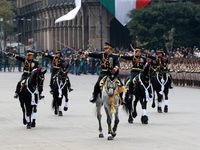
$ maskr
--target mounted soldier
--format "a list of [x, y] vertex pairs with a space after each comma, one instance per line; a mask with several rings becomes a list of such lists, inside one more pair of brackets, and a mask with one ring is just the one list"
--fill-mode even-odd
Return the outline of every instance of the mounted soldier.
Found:
[[[53, 68], [52, 71], [50, 81], [50, 86], [51, 90], [50, 92], [52, 95], [53, 91], [53, 79], [55, 75], [59, 72], [61, 65], [65, 62], [62, 56], [62, 52], [61, 50], [57, 50], [55, 56], [53, 56], [48, 53], [43, 54], [45, 58], [46, 57], [50, 58], [52, 61]], [[71, 88], [71, 86], [70, 81], [68, 76], [66, 80], [68, 81], [67, 84], [69, 91], [70, 92], [74, 90]]]
[[[156, 57], [150, 56], [148, 55], [147, 57], [153, 60], [156, 60], [157, 65], [158, 63], [158, 68], [159, 68], [163, 60], [164, 61], [165, 61], [166, 64], [168, 64], [168, 58], [162, 54], [164, 54], [164, 52], [161, 48], [161, 50], [157, 51], [157, 53]], [[169, 89], [170, 88], [171, 89], [174, 87], [171, 86], [171, 82], [172, 78], [170, 74], [169, 75], [169, 71], [168, 73], [170, 85]]]
[[[121, 86], [123, 86], [123, 84], [120, 79], [118, 75], [120, 64], [118, 60], [118, 55], [112, 53], [114, 47], [108, 43], [105, 43], [104, 50], [104, 52], [98, 53], [97, 52], [91, 53], [86, 52], [86, 56], [90, 57], [99, 58], [100, 60], [101, 68], [102, 70], [95, 85], [93, 93], [93, 97], [90, 100], [90, 102], [95, 103], [98, 95], [101, 91], [100, 80], [101, 82], [103, 78], [107, 76], [110, 71], [112, 75], [111, 76], [112, 78], [116, 77], [120, 82]], [[120, 93], [121, 100], [122, 98], [123, 93]], [[82, 54], [85, 52], [80, 52], [78, 53]]]
[[133, 65], [131, 70], [131, 74], [129, 84], [129, 97], [130, 99], [131, 95], [133, 95], [133, 82], [132, 82], [134, 78], [138, 75], [143, 68], [147, 61], [145, 56], [143, 55], [141, 55], [141, 53], [142, 49], [140, 48], [135, 48], [135, 54], [132, 56], [124, 56], [120, 55], [120, 58], [127, 60], [131, 60], [132, 61], [132, 65]]
[[[12, 56], [18, 60], [22, 62], [23, 62], [24, 70], [24, 71], [20, 80], [17, 85], [15, 93], [14, 98], [18, 98], [19, 94], [20, 93], [23, 86], [25, 82], [25, 81], [30, 75], [33, 69], [40, 67], [38, 65], [38, 61], [35, 59], [33, 59], [34, 55], [34, 51], [30, 50], [27, 51], [27, 56], [23, 57], [21, 57], [18, 55], [13, 53], [9, 53], [6, 55], [11, 56]], [[41, 99], [45, 97], [40, 95], [40, 99]]]

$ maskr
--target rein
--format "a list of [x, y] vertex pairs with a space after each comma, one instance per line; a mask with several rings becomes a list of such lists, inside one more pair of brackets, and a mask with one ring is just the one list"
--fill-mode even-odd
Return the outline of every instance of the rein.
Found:
[[57, 80], [58, 90], [59, 96], [57, 97], [61, 98], [62, 96], [62, 89], [65, 87], [66, 83], [66, 79], [64, 84], [63, 84], [61, 79], [60, 83], [60, 85], [58, 81], [58, 77], [57, 75]]
[[[153, 87], [149, 79], [148, 83], [149, 82], [148, 88], [147, 86], [146, 88], [142, 81], [140, 76], [142, 75], [140, 74], [139, 73], [139, 77], [138, 77], [141, 84], [145, 90], [146, 101], [154, 100], [153, 99], [154, 96], [153, 91]], [[150, 88], [151, 86], [152, 96], [150, 99], [148, 89]]]
[[[38, 87], [36, 84], [36, 87], [33, 93], [29, 88], [28, 85], [29, 77], [26, 82], [27, 89], [31, 95], [31, 105], [39, 105], [39, 100], [40, 102], [39, 95]], [[38, 101], [36, 104], [35, 100], [35, 93], [37, 95]]]
[[159, 94], [163, 95], [164, 87], [168, 80], [168, 75], [166, 73], [166, 82], [164, 79], [162, 74], [162, 77], [160, 82], [158, 75], [159, 75], [159, 71], [157, 74], [157, 79], [159, 83], [161, 86], [161, 92], [160, 90]]

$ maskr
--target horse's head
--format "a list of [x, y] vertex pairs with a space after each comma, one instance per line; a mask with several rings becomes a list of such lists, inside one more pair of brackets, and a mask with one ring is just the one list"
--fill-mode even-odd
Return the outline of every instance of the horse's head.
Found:
[[147, 61], [144, 67], [144, 68], [141, 73], [145, 80], [149, 80], [150, 77], [153, 72], [153, 67], [152, 69], [153, 63], [153, 61], [148, 61], [148, 63]]
[[166, 74], [168, 71], [167, 63], [167, 59], [162, 59], [160, 66], [160, 74]]
[[61, 64], [60, 70], [58, 74], [58, 78], [62, 80], [65, 80], [67, 77], [68, 72], [68, 68], [69, 64], [62, 63], [62, 66]]
[[47, 71], [47, 69], [43, 70], [40, 69], [42, 68], [37, 68], [33, 70], [31, 75], [30, 78], [30, 82], [31, 82], [33, 86], [37, 86], [40, 90], [41, 87], [43, 87], [43, 82], [45, 78], [44, 75]]
[[106, 80], [105, 87], [107, 94], [108, 92], [109, 97], [112, 97], [114, 94], [116, 90], [116, 89], [120, 83], [118, 79], [117, 78], [117, 73], [112, 73], [110, 72]]

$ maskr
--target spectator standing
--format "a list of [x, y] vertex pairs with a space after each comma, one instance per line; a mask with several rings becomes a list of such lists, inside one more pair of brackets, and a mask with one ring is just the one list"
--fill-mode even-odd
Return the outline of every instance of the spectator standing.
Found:
[[2, 52], [0, 52], [0, 71], [2, 71], [2, 63], [3, 61]]
[[84, 70], [84, 74], [87, 74], [88, 63], [87, 62], [87, 58], [86, 56], [83, 60], [83, 65], [84, 69], [82, 70]]
[[16, 61], [14, 57], [9, 57], [10, 67], [10, 71], [9, 69], [10, 73], [13, 69], [13, 73], [15, 69], [15, 61]]
[[71, 69], [71, 73], [74, 74], [74, 70], [75, 60], [75, 56], [72, 56], [71, 63], [70, 62]]
[[37, 59], [38, 61], [39, 68], [42, 68], [42, 56], [39, 54], [41, 53], [37, 53], [36, 61]]
[[4, 56], [4, 73], [6, 70], [6, 65], [8, 68], [8, 72], [9, 70], [9, 58], [5, 53]]
[[92, 70], [91, 74], [94, 75], [95, 71], [95, 60], [96, 59], [92, 58], [91, 65]]
[[96, 68], [96, 72], [98, 76], [99, 75], [100, 67], [100, 60], [98, 59], [96, 59], [96, 65], [95, 63]]
[[80, 75], [80, 56], [78, 55], [76, 60], [75, 61], [76, 71], [76, 75]]

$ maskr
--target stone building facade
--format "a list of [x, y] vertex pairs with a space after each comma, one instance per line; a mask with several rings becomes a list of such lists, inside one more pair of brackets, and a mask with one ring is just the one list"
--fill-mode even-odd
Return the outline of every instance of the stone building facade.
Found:
[[[96, 46], [99, 50], [101, 47], [101, 28], [99, 18], [100, 4], [99, 0], [82, 0], [82, 6], [75, 19], [70, 21], [67, 21], [56, 24], [54, 23], [56, 19], [66, 14], [75, 7], [75, 0], [17, 0], [18, 16], [17, 14], [19, 28], [20, 38], [20, 42], [25, 45], [29, 45], [33, 44], [28, 40], [34, 37], [32, 41], [37, 42], [37, 49], [40, 50], [54, 50], [61, 49], [67, 46], [76, 49], [81, 48], [86, 49], [89, 42], [89, 40], [93, 40]], [[131, 37], [129, 37], [129, 33], [128, 29], [120, 24], [108, 10], [104, 7], [102, 7], [102, 43], [106, 42], [110, 43], [116, 47], [123, 48], [130, 48], [129, 45], [131, 42]], [[200, 0], [182, 0], [185, 1], [190, 1], [196, 4], [200, 4]], [[176, 2], [179, 0], [163, 0], [169, 2]], [[160, 0], [151, 0], [157, 2]]]
[[[75, 0], [17, 0], [18, 16], [18, 23], [20, 27], [19, 32], [23, 34], [20, 35], [20, 40], [23, 44], [28, 45], [33, 44], [27, 40], [31, 39], [34, 33], [34, 42], [37, 42], [37, 49], [40, 50], [40, 49], [44, 50], [48, 49], [49, 50], [53, 49], [54, 51], [58, 49], [62, 49], [64, 47], [68, 47], [77, 49], [80, 48], [86, 49], [89, 42], [89, 40], [93, 40], [96, 46], [99, 50], [101, 47], [101, 27], [99, 19], [100, 2], [97, 0], [82, 0], [82, 6], [75, 19], [70, 21], [67, 21], [55, 24], [55, 20], [60, 17], [66, 14], [74, 8], [75, 8]], [[129, 32], [127, 28], [122, 26], [106, 8], [102, 7], [102, 43], [109, 42], [115, 46], [121, 47], [122, 46], [125, 48], [129, 46], [130, 42]], [[25, 33], [25, 41], [24, 38], [24, 31]]]

